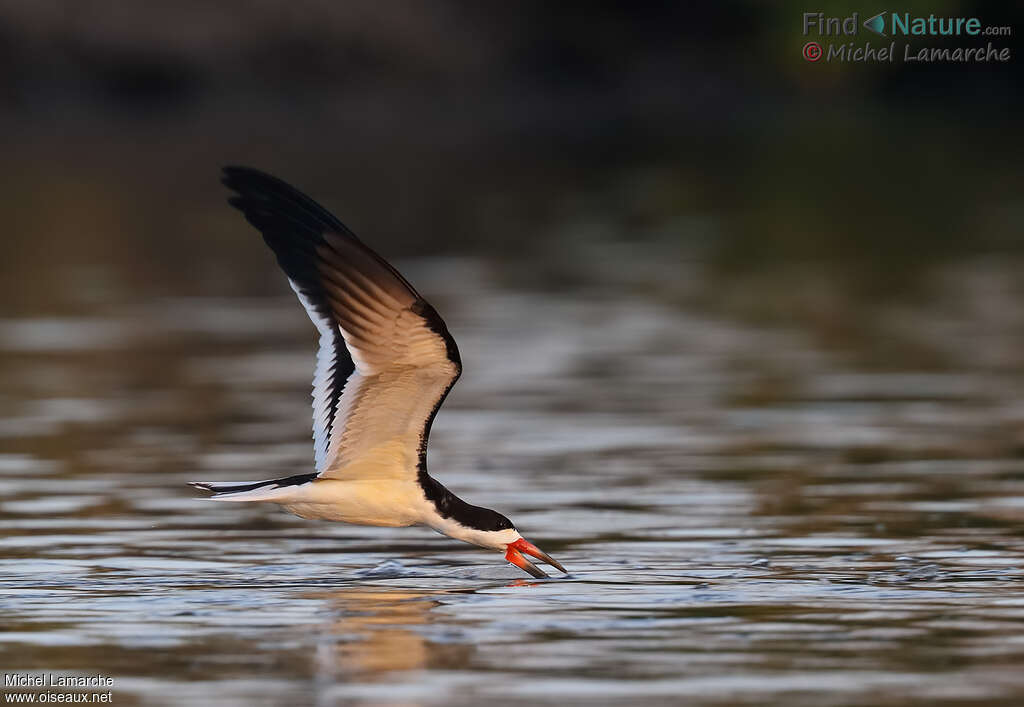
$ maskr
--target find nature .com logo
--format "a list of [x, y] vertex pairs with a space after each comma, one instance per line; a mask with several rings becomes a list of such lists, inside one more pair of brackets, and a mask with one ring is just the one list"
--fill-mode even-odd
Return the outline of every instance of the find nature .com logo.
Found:
[[[808, 41], [803, 45], [802, 54], [806, 62], [817, 63], [823, 59], [827, 63], [894, 63], [897, 59], [907, 63], [974, 63], [1007, 62], [1012, 58], [1010, 46], [995, 46], [991, 38], [1010, 38], [1014, 32], [1010, 26], [986, 25], [977, 17], [937, 17], [933, 14], [918, 16], [908, 13], [882, 11], [862, 21], [860, 13], [855, 12], [845, 17], [826, 16], [823, 12], [803, 12], [802, 31], [804, 36], [815, 35], [826, 39]], [[970, 43], [954, 46], [916, 46], [909, 42], [911, 38], [957, 39]], [[848, 37], [856, 37], [862, 27], [890, 42], [848, 41]], [[972, 42], [974, 38], [987, 38], [985, 46]]]

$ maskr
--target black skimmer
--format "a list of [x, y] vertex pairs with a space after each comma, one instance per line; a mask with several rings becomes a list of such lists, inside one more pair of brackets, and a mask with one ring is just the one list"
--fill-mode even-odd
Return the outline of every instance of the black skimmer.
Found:
[[463, 369], [458, 348], [441, 317], [401, 274], [315, 201], [279, 179], [248, 167], [225, 167], [222, 182], [236, 193], [228, 200], [262, 234], [320, 335], [313, 385], [313, 432], [316, 472], [252, 482], [191, 482], [191, 486], [215, 492], [208, 500], [274, 502], [300, 517], [378, 526], [426, 525], [444, 535], [504, 554], [506, 560], [537, 578], [548, 576], [523, 555], [530, 555], [566, 572], [562, 565], [521, 536], [512, 522], [501, 513], [464, 502], [426, 472], [426, 452], [432, 420]]

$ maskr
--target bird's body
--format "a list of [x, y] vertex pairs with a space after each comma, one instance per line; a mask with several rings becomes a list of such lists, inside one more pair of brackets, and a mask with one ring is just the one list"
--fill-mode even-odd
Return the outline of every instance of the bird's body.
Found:
[[209, 500], [273, 502], [303, 518], [332, 520], [364, 525], [400, 527], [421, 524], [456, 539], [505, 552], [505, 558], [535, 576], [547, 576], [521, 554], [529, 554], [562, 569], [558, 563], [523, 538], [509, 520], [497, 512], [463, 502], [427, 473], [426, 450], [432, 420], [463, 369], [457, 346], [440, 316], [390, 264], [371, 250], [332, 215], [302, 193], [278, 179], [250, 168], [226, 167], [224, 183], [238, 194], [229, 200], [261, 232], [321, 336], [313, 389], [315, 473], [251, 482], [192, 482], [196, 487], [216, 492]]
[[[211, 500], [224, 501], [273, 501], [301, 518], [346, 522], [351, 524], [390, 527], [424, 525], [450, 537], [489, 549], [504, 550], [506, 545], [516, 542], [522, 536], [512, 527], [496, 530], [481, 530], [442, 515], [420, 485], [405, 478], [398, 478], [399, 467], [392, 465], [386, 467], [374, 464], [372, 468], [360, 463], [343, 470], [351, 479], [318, 478], [314, 475], [302, 475], [301, 482], [279, 485], [282, 481], [298, 477], [254, 482], [194, 482], [197, 487], [218, 492]], [[363, 477], [369, 468], [370, 476]]]

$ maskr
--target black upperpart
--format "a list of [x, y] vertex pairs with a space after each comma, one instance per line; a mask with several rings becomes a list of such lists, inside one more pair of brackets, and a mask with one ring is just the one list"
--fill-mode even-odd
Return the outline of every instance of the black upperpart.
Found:
[[418, 480], [427, 497], [434, 505], [441, 517], [450, 518], [467, 527], [483, 531], [497, 531], [514, 528], [513, 523], [506, 517], [494, 510], [469, 504], [452, 493], [441, 484], [426, 473], [425, 469], [421, 468]]

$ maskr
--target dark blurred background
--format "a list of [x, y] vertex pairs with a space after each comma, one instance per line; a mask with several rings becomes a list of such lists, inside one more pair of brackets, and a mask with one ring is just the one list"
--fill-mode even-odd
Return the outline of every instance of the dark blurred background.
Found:
[[[727, 310], [733, 315], [806, 323], [825, 341], [891, 342], [900, 336], [875, 336], [878, 307], [951, 293], [945, 265], [1001, 262], [1022, 252], [1021, 62], [917, 65], [810, 64], [801, 59], [803, 11], [869, 16], [879, 9], [850, 3], [555, 3], [397, 2], [296, 0], [292, 2], [22, 2], [0, 1], [0, 150], [4, 165], [0, 203], [5, 249], [0, 291], [3, 316], [65, 312], [134, 296], [278, 292], [273, 262], [255, 248], [216, 180], [220, 164], [239, 163], [270, 170], [313, 194], [388, 257], [453, 254], [488, 255], [507, 264], [504, 275], [547, 287], [574, 286], [583, 260], [614, 255], [608, 283]], [[904, 2], [910, 13], [979, 16], [985, 24], [1020, 26], [1024, 10], [1003, 2]], [[705, 278], [697, 288], [685, 282], [696, 262]], [[1013, 36], [994, 43], [1017, 47]]]

